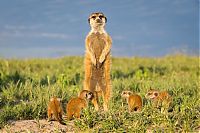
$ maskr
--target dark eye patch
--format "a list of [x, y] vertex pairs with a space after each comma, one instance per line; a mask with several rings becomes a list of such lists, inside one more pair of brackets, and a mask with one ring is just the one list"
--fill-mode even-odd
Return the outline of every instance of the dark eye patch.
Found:
[[95, 16], [90, 17], [93, 19], [94, 19], [97, 17]]
[[104, 18], [104, 16], [100, 15], [99, 17], [100, 19]]
[[153, 93], [148, 93], [148, 95], [151, 95]]
[[158, 96], [158, 93], [154, 93], [155, 96]]

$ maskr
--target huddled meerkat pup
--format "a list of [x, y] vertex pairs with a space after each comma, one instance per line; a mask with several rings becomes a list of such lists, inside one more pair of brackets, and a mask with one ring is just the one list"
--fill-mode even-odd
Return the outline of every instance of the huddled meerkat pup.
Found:
[[48, 112], [47, 110], [48, 117], [48, 121], [53, 120], [57, 120], [59, 123], [64, 124], [65, 124], [63, 121], [62, 117], [63, 111], [61, 104], [60, 100], [61, 102], [60, 98], [52, 97], [54, 98], [51, 98], [49, 103], [48, 106]]
[[130, 91], [122, 91], [121, 96], [122, 98], [126, 98], [126, 100], [128, 104], [128, 106], [129, 112], [136, 111], [141, 111], [142, 109], [142, 100], [141, 96], [137, 95], [139, 94], [133, 93]]
[[[102, 91], [103, 101], [104, 101], [103, 108], [104, 106], [104, 111], [108, 111], [108, 103], [111, 96], [111, 80], [110, 75], [111, 59], [110, 54], [111, 50], [112, 40], [111, 38], [105, 30], [105, 25], [107, 21], [107, 20], [106, 16], [102, 13], [101, 12], [97, 12], [91, 14], [88, 19], [91, 29], [87, 36], [85, 40], [86, 53], [85, 54], [85, 70], [84, 89], [90, 90], [91, 92], [95, 92], [97, 84], [99, 86]], [[96, 100], [95, 99], [91, 102], [94, 104], [96, 110], [99, 110], [99, 106]]]
[[66, 108], [67, 115], [67, 119], [70, 120], [74, 117], [76, 118], [80, 118], [81, 112], [82, 109], [87, 107], [88, 104], [88, 100], [92, 100], [94, 97], [93, 93], [87, 90], [82, 90], [79, 94], [79, 96], [75, 98], [70, 99], [70, 100], [67, 105]]
[[153, 89], [151, 89], [146, 93], [145, 97], [148, 99], [152, 101], [153, 106], [157, 108], [161, 107], [165, 107], [163, 108], [168, 109], [172, 101], [172, 98], [170, 94], [166, 91], [161, 91]]

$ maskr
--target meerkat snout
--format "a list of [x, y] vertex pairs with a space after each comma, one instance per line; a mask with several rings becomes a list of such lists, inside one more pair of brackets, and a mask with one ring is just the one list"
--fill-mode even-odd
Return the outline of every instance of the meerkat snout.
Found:
[[98, 18], [96, 20], [97, 23], [102, 23], [102, 20]]

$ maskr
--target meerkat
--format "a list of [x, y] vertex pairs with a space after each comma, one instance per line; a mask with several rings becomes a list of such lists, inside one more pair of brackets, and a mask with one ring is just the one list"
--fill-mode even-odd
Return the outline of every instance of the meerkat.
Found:
[[62, 117], [63, 111], [61, 104], [60, 100], [61, 102], [61, 99], [59, 98], [54, 97], [52, 98], [51, 98], [49, 103], [48, 106], [48, 112], [47, 110], [48, 117], [48, 121], [50, 121], [54, 119], [58, 121], [59, 123], [64, 124], [65, 124], [63, 121]]
[[94, 97], [93, 93], [87, 90], [83, 90], [79, 93], [78, 97], [70, 99], [70, 100], [67, 105], [66, 108], [67, 115], [67, 119], [70, 120], [74, 117], [76, 118], [80, 118], [81, 112], [82, 109], [87, 107], [88, 105], [88, 100], [92, 100]]
[[147, 100], [148, 99], [152, 101], [153, 107], [159, 108], [160, 107], [165, 107], [163, 108], [168, 109], [172, 101], [172, 98], [170, 94], [166, 91], [160, 91], [152, 89], [150, 89], [146, 94], [145, 96]]
[[[87, 36], [85, 40], [85, 46], [86, 48], [84, 64], [85, 62], [85, 70], [84, 89], [90, 90], [91, 92], [95, 92], [97, 84], [99, 86], [102, 91], [103, 101], [104, 101], [103, 105], [104, 111], [108, 111], [108, 105], [111, 95], [112, 90], [111, 89], [111, 80], [110, 76], [111, 62], [111, 50], [112, 40], [110, 36], [105, 30], [105, 25], [107, 21], [106, 17], [103, 13], [99, 12], [95, 12], [90, 15], [88, 19], [91, 29]], [[91, 102], [94, 104], [96, 110], [98, 111], [99, 107], [98, 103], [95, 99]]]
[[128, 104], [128, 108], [129, 112], [135, 111], [139, 111], [138, 112], [142, 110], [142, 100], [141, 96], [137, 95], [139, 94], [133, 93], [130, 91], [122, 91], [121, 96], [123, 98], [125, 98]]

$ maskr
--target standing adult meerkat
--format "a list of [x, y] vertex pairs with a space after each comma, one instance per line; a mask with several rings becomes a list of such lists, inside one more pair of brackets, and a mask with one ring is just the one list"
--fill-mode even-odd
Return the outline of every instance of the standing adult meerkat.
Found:
[[87, 107], [88, 105], [88, 100], [92, 100], [94, 98], [94, 94], [91, 92], [87, 90], [83, 90], [79, 93], [78, 97], [77, 97], [70, 99], [70, 100], [67, 104], [66, 109], [67, 115], [67, 119], [70, 120], [74, 117], [76, 118], [80, 118], [81, 114], [81, 110]]
[[142, 109], [142, 100], [141, 96], [140, 96], [137, 94], [130, 91], [122, 91], [121, 96], [122, 98], [126, 98], [126, 100], [128, 104], [128, 106], [129, 112], [136, 111], [141, 111]]
[[[85, 62], [84, 60], [85, 66], [85, 74], [84, 85], [84, 89], [88, 89], [92, 92], [95, 92], [97, 85], [102, 91], [103, 101], [104, 101], [103, 105], [104, 111], [108, 111], [108, 105], [111, 95], [111, 80], [110, 76], [111, 62], [111, 50], [112, 40], [111, 38], [105, 30], [105, 25], [107, 21], [106, 17], [103, 13], [99, 12], [95, 12], [90, 15], [88, 19], [91, 29], [86, 38], [85, 41], [86, 52], [85, 53]], [[99, 110], [99, 106], [96, 99], [92, 100], [92, 102], [94, 105], [97, 111]]]
[[[160, 91], [155, 89], [152, 89], [148, 90], [148, 91], [145, 96], [147, 100], [148, 99], [152, 101], [152, 105], [157, 108], [160, 108], [158, 107], [163, 107], [164, 111], [165, 110], [169, 109], [169, 107], [172, 101], [172, 98], [170, 94], [166, 91]], [[162, 108], [161, 108], [161, 112], [162, 110]]]
[[48, 121], [55, 119], [56, 120], [60, 123], [64, 125], [66, 124], [64, 123], [62, 118], [63, 110], [61, 105], [60, 98], [52, 97], [54, 98], [51, 98], [49, 103], [48, 105], [48, 109], [47, 113], [48, 117]]

